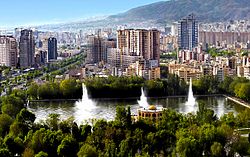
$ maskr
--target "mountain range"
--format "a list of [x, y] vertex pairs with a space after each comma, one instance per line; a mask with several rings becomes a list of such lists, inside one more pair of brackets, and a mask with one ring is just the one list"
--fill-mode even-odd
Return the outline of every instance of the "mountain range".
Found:
[[[198, 21], [203, 22], [222, 22], [232, 20], [244, 20], [250, 19], [250, 0], [168, 0], [146, 5], [131, 9], [126, 12], [115, 15], [109, 16], [101, 20], [83, 21], [65, 24], [61, 24], [59, 28], [64, 29], [70, 28], [70, 29], [79, 27], [86, 28], [114, 27], [118, 25], [123, 25], [127, 24], [133, 26], [139, 24], [139, 28], [143, 25], [148, 26], [152, 25], [157, 26], [164, 26], [180, 19], [192, 13], [195, 14]], [[58, 28], [58, 24], [56, 27], [55, 28]]]
[[111, 19], [116, 19], [122, 21], [137, 21], [154, 20], [161, 23], [161, 22], [176, 21], [188, 15], [189, 14], [194, 13], [197, 17], [199, 21], [206, 22], [215, 22], [232, 20], [241, 19], [250, 19], [250, 0], [171, 0], [167, 1], [164, 1], [151, 4], [132, 9], [124, 13], [108, 17]]

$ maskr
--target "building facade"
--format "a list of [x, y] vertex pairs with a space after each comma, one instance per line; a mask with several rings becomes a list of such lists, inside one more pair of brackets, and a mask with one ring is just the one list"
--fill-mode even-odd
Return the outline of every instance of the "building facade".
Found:
[[248, 43], [250, 40], [250, 32], [225, 32], [207, 31], [200, 31], [199, 34], [199, 43], [202, 43], [202, 45], [206, 45], [207, 44], [213, 46], [217, 46], [219, 47], [226, 44], [235, 44], [236, 42], [241, 43]]
[[32, 29], [30, 30], [24, 29], [26, 30], [22, 30], [21, 33], [19, 47], [20, 51], [19, 53], [20, 63], [20, 67], [32, 67], [30, 66], [34, 65], [35, 46], [35, 42]]
[[111, 39], [105, 39], [99, 36], [94, 35], [90, 35], [89, 37], [88, 35], [87, 42], [88, 47], [87, 52], [87, 63], [98, 63], [104, 61], [102, 62], [107, 63], [108, 58], [107, 55], [107, 49], [110, 48], [115, 48], [116, 46], [116, 41]]
[[187, 17], [182, 19], [178, 22], [178, 44], [180, 49], [192, 50], [194, 47], [198, 46], [198, 23], [195, 18], [193, 14], [192, 14]]
[[11, 36], [0, 36], [0, 64], [1, 66], [16, 67], [17, 65], [17, 43], [15, 38]]
[[58, 55], [57, 50], [57, 39], [53, 37], [50, 37], [48, 40], [48, 54], [47, 52], [48, 56], [48, 60], [56, 60]]
[[140, 29], [126, 29], [122, 30], [118, 30], [117, 35], [117, 48], [121, 50], [122, 54], [124, 54], [132, 56], [142, 56], [144, 59], [149, 60], [151, 59], [155, 60], [159, 60], [160, 58], [160, 33], [158, 30], [154, 29], [150, 30]]

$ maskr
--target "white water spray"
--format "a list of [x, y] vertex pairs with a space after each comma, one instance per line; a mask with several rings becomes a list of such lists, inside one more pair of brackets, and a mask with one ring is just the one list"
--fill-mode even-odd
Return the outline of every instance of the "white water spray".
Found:
[[84, 119], [90, 119], [95, 117], [96, 116], [91, 114], [94, 112], [90, 112], [96, 109], [97, 107], [95, 103], [95, 102], [90, 99], [89, 98], [87, 89], [85, 85], [86, 84], [82, 84], [82, 88], [83, 92], [82, 99], [80, 100], [75, 103], [75, 112], [76, 116], [74, 117], [77, 117], [76, 121], [77, 123], [81, 123], [81, 120]]
[[193, 96], [192, 83], [192, 78], [190, 78], [189, 88], [188, 95], [188, 100], [185, 105], [186, 105], [187, 109], [186, 107], [187, 112], [194, 112], [196, 110], [195, 107], [196, 109], [195, 105], [196, 101], [194, 95]]
[[138, 103], [140, 107], [147, 108], [149, 105], [147, 101], [147, 97], [146, 97], [142, 86], [141, 91], [140, 101], [139, 99], [138, 102]]

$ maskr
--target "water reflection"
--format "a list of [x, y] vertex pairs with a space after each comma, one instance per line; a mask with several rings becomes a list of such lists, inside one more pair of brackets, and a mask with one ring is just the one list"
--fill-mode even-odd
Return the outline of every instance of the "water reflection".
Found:
[[[131, 114], [136, 114], [139, 107], [137, 100], [94, 100], [95, 105], [94, 108], [86, 108], [86, 104], [77, 102], [56, 102], [30, 103], [29, 108], [37, 117], [36, 122], [46, 119], [49, 114], [54, 113], [60, 114], [62, 119], [65, 119], [69, 117], [74, 116], [78, 124], [84, 121], [91, 119], [99, 119], [114, 120], [115, 114], [116, 106], [120, 105], [125, 106], [131, 106]], [[240, 111], [245, 109], [245, 108], [229, 100], [227, 100], [223, 97], [200, 97], [196, 100], [202, 100], [206, 103], [206, 107], [214, 110], [214, 111], [219, 117], [226, 113], [230, 112], [234, 112], [236, 114]], [[189, 112], [189, 108], [187, 108], [185, 104], [188, 98], [174, 98], [160, 99], [152, 98], [148, 99], [149, 103], [154, 105], [173, 109], [177, 111], [185, 114]]]

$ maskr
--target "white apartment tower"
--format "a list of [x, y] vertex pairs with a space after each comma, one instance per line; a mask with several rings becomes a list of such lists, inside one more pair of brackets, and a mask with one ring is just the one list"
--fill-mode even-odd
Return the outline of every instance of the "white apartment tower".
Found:
[[0, 64], [1, 66], [16, 67], [17, 65], [17, 43], [15, 38], [11, 36], [0, 36]]

